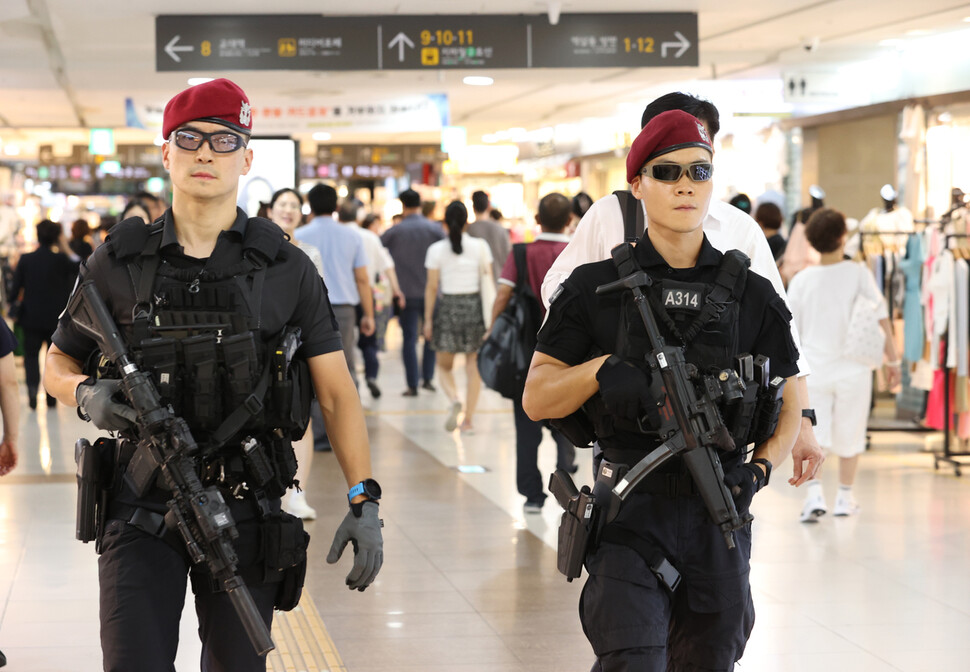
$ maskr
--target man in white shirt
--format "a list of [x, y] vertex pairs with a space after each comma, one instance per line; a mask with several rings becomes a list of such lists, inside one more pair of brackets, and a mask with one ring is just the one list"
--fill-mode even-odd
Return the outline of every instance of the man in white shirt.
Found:
[[[577, 266], [609, 258], [611, 249], [624, 241], [624, 214], [616, 196], [611, 195], [594, 202], [580, 222], [570, 242], [548, 271], [542, 285], [542, 299], [546, 309], [554, 299], [556, 290]], [[719, 250], [739, 249], [751, 259], [751, 270], [769, 280], [780, 295], [787, 298], [778, 271], [764, 235], [751, 217], [728, 203], [712, 200], [702, 227], [711, 244]], [[810, 407], [805, 377], [809, 372], [807, 365], [799, 359], [798, 393], [803, 411], [802, 425], [792, 453], [793, 463], [793, 476], [788, 483], [797, 486], [812, 479], [824, 459], [824, 455], [814, 435], [814, 412]], [[718, 111], [712, 103], [684, 93], [676, 92], [659, 97], [645, 108], [640, 127], [662, 112], [678, 108], [698, 118], [705, 127], [712, 140], [720, 128]], [[795, 343], [800, 347], [797, 331], [793, 324], [792, 333]]]

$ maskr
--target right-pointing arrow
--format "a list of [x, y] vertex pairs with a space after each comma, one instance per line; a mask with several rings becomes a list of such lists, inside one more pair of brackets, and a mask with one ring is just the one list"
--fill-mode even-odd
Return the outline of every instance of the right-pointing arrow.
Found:
[[414, 43], [403, 32], [399, 32], [388, 44], [387, 46], [392, 49], [396, 46], [398, 46], [399, 54], [399, 61], [403, 63], [405, 54], [405, 46], [412, 48], [414, 47]]
[[176, 63], [181, 62], [181, 59], [177, 52], [180, 51], [193, 51], [195, 46], [189, 45], [175, 46], [180, 38], [180, 35], [176, 35], [168, 42], [164, 48], [164, 50]]
[[668, 48], [673, 47], [679, 47], [678, 51], [674, 54], [674, 58], [680, 58], [692, 44], [683, 34], [678, 31], [674, 31], [674, 35], [679, 40], [676, 42], [663, 42], [661, 45], [661, 52], [662, 58], [666, 58]]

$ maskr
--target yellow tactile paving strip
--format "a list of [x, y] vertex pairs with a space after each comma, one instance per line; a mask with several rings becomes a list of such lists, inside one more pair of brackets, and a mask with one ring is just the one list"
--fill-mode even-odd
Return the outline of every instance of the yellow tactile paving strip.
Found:
[[298, 607], [289, 612], [275, 612], [273, 621], [272, 636], [277, 648], [267, 655], [267, 672], [347, 672], [342, 661], [311, 598], [305, 591]]

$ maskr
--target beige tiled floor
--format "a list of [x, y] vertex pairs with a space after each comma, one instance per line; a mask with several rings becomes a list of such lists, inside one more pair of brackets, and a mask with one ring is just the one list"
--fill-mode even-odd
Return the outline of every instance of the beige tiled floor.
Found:
[[[313, 538], [307, 588], [349, 672], [585, 672], [593, 660], [578, 621], [577, 606], [581, 580], [568, 585], [556, 571], [554, 546], [559, 512], [551, 499], [540, 515], [524, 516], [514, 484], [514, 437], [509, 403], [486, 391], [473, 436], [442, 430], [447, 404], [441, 392], [402, 399], [403, 378], [396, 354], [385, 358], [381, 379], [386, 394], [375, 402], [364, 392], [376, 474], [387, 493], [381, 511], [385, 522], [386, 562], [378, 581], [364, 593], [348, 591], [342, 582], [350, 562], [345, 557], [336, 568], [323, 562], [332, 534], [345, 512], [345, 487], [332, 454], [317, 454], [307, 495], [321, 517], [307, 526]], [[748, 649], [738, 669], [759, 672], [931, 672], [967, 669], [970, 642], [970, 483], [948, 471], [933, 472], [931, 456], [919, 451], [932, 434], [874, 433], [873, 448], [862, 460], [856, 493], [864, 511], [852, 519], [823, 518], [817, 526], [797, 523], [802, 493], [785, 484], [790, 462], [779, 467], [774, 484], [757, 496], [753, 579], [758, 618]], [[96, 556], [91, 546], [74, 541], [73, 439], [88, 430], [68, 408], [23, 413], [22, 463], [15, 474], [0, 480], [0, 645], [13, 672], [92, 672], [99, 669]], [[198, 670], [198, 649], [191, 606], [184, 616], [178, 670]], [[555, 448], [549, 440], [540, 457], [544, 473], [553, 469]], [[485, 474], [458, 473], [458, 465], [483, 465]], [[826, 474], [830, 502], [834, 493], [835, 461]], [[589, 473], [589, 455], [582, 452], [580, 476]]]

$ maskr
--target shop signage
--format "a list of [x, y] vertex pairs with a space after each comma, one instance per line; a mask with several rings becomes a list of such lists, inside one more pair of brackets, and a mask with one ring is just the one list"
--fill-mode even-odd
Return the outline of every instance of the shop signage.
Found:
[[379, 100], [330, 99], [316, 103], [311, 102], [276, 104], [271, 102], [267, 104], [257, 103], [252, 109], [254, 131], [259, 134], [323, 131], [334, 132], [374, 133], [396, 131], [405, 128], [414, 132], [438, 132], [447, 124], [449, 117], [447, 94], [430, 94]]
[[[288, 134], [302, 132], [326, 131], [331, 132], [377, 133], [395, 131], [405, 128], [413, 132], [438, 132], [448, 124], [450, 116], [447, 94], [422, 94], [389, 99], [376, 99], [328, 98], [317, 101], [310, 100], [278, 102], [261, 100], [252, 107], [254, 132], [258, 135]], [[126, 126], [160, 131], [162, 126], [162, 107], [142, 103], [126, 98]]]
[[437, 145], [357, 145], [352, 144], [342, 145], [320, 144], [317, 148], [317, 155], [316, 159], [318, 164], [357, 165], [389, 165], [402, 166], [415, 163], [433, 163], [446, 160], [448, 155], [443, 153]]
[[696, 66], [698, 62], [697, 13], [572, 14], [562, 15], [555, 26], [550, 24], [547, 14], [521, 15], [330, 16], [316, 15], [164, 15], [156, 17], [156, 71], [297, 70], [407, 70], [605, 67], [657, 67]]

